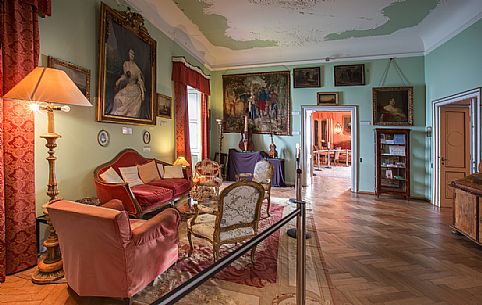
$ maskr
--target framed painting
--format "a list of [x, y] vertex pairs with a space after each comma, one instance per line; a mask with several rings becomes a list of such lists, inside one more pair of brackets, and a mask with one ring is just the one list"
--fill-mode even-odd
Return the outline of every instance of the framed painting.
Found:
[[290, 71], [283, 71], [279, 72], [273, 72], [242, 74], [228, 75], [223, 75], [224, 114], [225, 132], [242, 132], [244, 124], [244, 116], [249, 115], [253, 133], [264, 134], [272, 133], [276, 135], [291, 135], [290, 115], [291, 111], [290, 82]]
[[313, 67], [311, 68], [295, 68], [293, 71], [294, 84], [294, 88], [308, 88], [319, 87], [321, 86], [320, 67]]
[[342, 116], [343, 128], [343, 133], [346, 134], [351, 134], [351, 115], [344, 115]]
[[365, 69], [364, 64], [358, 64], [356, 65], [340, 65], [334, 67], [334, 80], [335, 86], [358, 86], [365, 85]]
[[408, 126], [413, 125], [413, 87], [380, 87], [372, 89], [373, 99], [373, 125], [389, 125]]
[[155, 125], [156, 85], [156, 42], [149, 34], [145, 27], [143, 18], [140, 14], [129, 11], [123, 12], [114, 10], [101, 2], [100, 41], [98, 92], [99, 101], [97, 105], [97, 121], [120, 123], [124, 124]]
[[50, 56], [48, 56], [47, 61], [47, 67], [57, 69], [64, 71], [75, 84], [88, 100], [90, 100], [90, 82], [91, 74], [90, 70], [63, 60], [58, 59]]
[[339, 92], [318, 92], [317, 95], [317, 105], [334, 105], [338, 104], [339, 96]]
[[161, 94], [157, 94], [157, 116], [165, 118], [172, 119], [172, 98], [168, 96]]

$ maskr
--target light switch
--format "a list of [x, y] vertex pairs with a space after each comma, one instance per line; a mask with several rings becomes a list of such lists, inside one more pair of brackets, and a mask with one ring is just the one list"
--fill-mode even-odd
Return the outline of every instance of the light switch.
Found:
[[122, 134], [127, 135], [131, 135], [132, 133], [132, 128], [130, 127], [122, 127]]

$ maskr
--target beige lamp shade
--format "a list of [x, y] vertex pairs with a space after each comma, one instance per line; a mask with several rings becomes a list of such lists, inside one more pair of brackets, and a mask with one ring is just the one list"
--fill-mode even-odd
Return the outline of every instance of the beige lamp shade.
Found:
[[190, 165], [185, 158], [181, 156], [182, 157], [179, 157], [175, 160], [174, 165], [180, 165], [184, 167], [186, 167], [190, 166]]
[[56, 69], [43, 67], [37, 67], [5, 95], [3, 98], [8, 99], [41, 102], [83, 106], [92, 106], [75, 84], [67, 75], [64, 71]]

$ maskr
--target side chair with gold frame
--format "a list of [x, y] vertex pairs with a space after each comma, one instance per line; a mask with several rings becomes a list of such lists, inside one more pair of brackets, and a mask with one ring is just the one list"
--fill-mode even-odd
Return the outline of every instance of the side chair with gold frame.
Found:
[[[193, 217], [189, 219], [187, 223], [188, 231], [188, 239], [190, 246], [189, 255], [191, 255], [193, 250], [192, 236], [204, 239], [210, 242], [213, 248], [213, 258], [215, 262], [219, 258], [220, 252], [220, 246], [224, 244], [233, 244], [248, 240], [257, 235], [262, 203], [265, 191], [263, 187], [258, 183], [246, 180], [242, 180], [232, 184], [225, 188], [221, 193], [218, 199], [217, 206], [217, 212], [212, 214], [208, 213], [200, 215], [197, 205], [194, 206], [195, 212]], [[254, 262], [256, 247], [253, 247], [251, 254], [251, 260]]]

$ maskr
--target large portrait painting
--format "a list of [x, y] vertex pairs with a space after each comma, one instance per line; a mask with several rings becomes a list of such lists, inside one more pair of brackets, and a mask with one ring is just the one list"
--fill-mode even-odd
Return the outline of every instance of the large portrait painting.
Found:
[[130, 11], [122, 12], [114, 10], [102, 3], [101, 10], [99, 73], [97, 117], [98, 121], [134, 124], [155, 124], [155, 108], [157, 96], [155, 92], [156, 76], [156, 42], [148, 33], [141, 15]]
[[380, 87], [378, 88], [373, 88], [373, 117], [374, 125], [396, 125], [400, 126], [409, 125], [413, 125], [413, 87]]
[[290, 120], [291, 103], [290, 92], [290, 71], [284, 71], [280, 72], [252, 73], [249, 74], [223, 75], [224, 111], [225, 132], [242, 132], [244, 124], [244, 116], [249, 114], [251, 127], [253, 133], [269, 134], [271, 132], [276, 135], [291, 135]]

